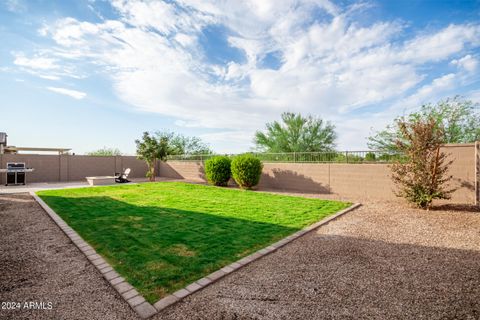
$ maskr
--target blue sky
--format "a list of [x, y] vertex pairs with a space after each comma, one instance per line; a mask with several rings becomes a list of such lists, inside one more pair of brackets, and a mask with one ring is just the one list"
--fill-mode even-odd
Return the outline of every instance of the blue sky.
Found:
[[0, 94], [2, 98], [0, 130], [9, 133], [9, 143], [18, 146], [70, 147], [78, 154], [104, 147], [115, 147], [128, 154], [135, 153], [134, 141], [143, 131], [168, 130], [199, 136], [219, 152], [241, 152], [251, 149], [254, 132], [286, 111], [309, 113], [331, 121], [338, 127], [338, 149], [366, 149], [366, 138], [372, 129], [381, 129], [396, 116], [413, 110], [422, 104], [458, 94], [480, 102], [480, 0], [381, 1], [319, 0], [206, 1], [202, 0], [156, 1], [88, 0], [83, 1], [5, 0], [0, 3]]

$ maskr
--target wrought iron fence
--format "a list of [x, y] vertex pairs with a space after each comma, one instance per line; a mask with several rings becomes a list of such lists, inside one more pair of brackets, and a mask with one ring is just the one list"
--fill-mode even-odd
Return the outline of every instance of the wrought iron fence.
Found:
[[[404, 155], [398, 153], [382, 151], [332, 151], [330, 152], [302, 152], [280, 153], [257, 153], [253, 152], [249, 153], [264, 162], [280, 162], [303, 163], [389, 163], [398, 160], [406, 159]], [[192, 155], [187, 154], [185, 155], [171, 155], [167, 157], [167, 160], [183, 161], [205, 161], [212, 157], [220, 155], [231, 157], [238, 155], [236, 154], [214, 154]]]

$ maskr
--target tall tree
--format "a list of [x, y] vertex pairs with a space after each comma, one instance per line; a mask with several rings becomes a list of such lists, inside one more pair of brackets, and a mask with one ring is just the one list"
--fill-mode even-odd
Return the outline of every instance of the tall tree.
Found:
[[115, 148], [111, 148], [103, 147], [103, 148], [85, 153], [90, 156], [118, 156], [122, 155], [121, 151], [119, 149]]
[[405, 117], [400, 117], [396, 119], [383, 130], [376, 132], [368, 138], [368, 145], [371, 150], [399, 151], [395, 141], [406, 138], [402, 136], [402, 131], [399, 126], [400, 120], [405, 119], [410, 121], [421, 120], [425, 121], [433, 117], [437, 126], [442, 125], [443, 139], [443, 143], [468, 143], [480, 140], [480, 105], [469, 100], [465, 100], [459, 96], [440, 101], [436, 104], [427, 104], [422, 106], [419, 111], [410, 114]]
[[258, 149], [268, 152], [317, 152], [333, 150], [335, 146], [336, 134], [334, 125], [329, 122], [309, 115], [305, 117], [300, 114], [286, 112], [281, 115], [282, 122], [275, 121], [266, 125], [266, 132], [256, 131], [254, 140]]
[[190, 137], [179, 134], [172, 134], [170, 140], [170, 144], [173, 154], [191, 154], [189, 155], [196, 154], [212, 154], [213, 152], [207, 144], [203, 142], [200, 138], [194, 136]]

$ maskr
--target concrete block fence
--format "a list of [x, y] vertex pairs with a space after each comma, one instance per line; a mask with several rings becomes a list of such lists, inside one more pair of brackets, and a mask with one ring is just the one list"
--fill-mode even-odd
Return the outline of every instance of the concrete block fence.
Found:
[[[265, 162], [259, 185], [260, 188], [322, 194], [334, 194], [345, 197], [378, 200], [393, 200], [397, 199], [394, 192], [395, 186], [391, 180], [389, 164], [383, 163], [295, 163]], [[450, 186], [457, 189], [452, 195], [451, 202], [458, 203], [479, 204], [480, 196], [480, 142], [474, 144], [453, 144], [444, 146], [442, 151], [448, 154], [453, 161], [449, 174], [453, 176]], [[160, 164], [160, 177], [205, 181], [205, 175], [202, 161], [178, 161], [170, 160]]]
[[[34, 168], [34, 172], [27, 174], [27, 182], [56, 182], [85, 181], [85, 177], [90, 176], [111, 176], [116, 172], [120, 172], [127, 168], [132, 168], [130, 177], [137, 178], [144, 178], [147, 171], [147, 166], [145, 161], [137, 159], [135, 156], [94, 156], [72, 155], [45, 155], [23, 154], [4, 154], [0, 156], [0, 168], [6, 168], [7, 162], [25, 162], [27, 167]], [[0, 174], [0, 184], [5, 184], [5, 174]], [[157, 165], [157, 173], [158, 171], [159, 165]]]
[[[322, 194], [334, 194], [345, 197], [378, 200], [392, 200], [396, 199], [394, 192], [395, 187], [390, 178], [390, 172], [389, 165], [384, 163], [297, 163], [265, 162], [259, 188]], [[147, 166], [144, 161], [138, 159], [134, 156], [100, 157], [96, 156], [62, 155], [6, 155], [0, 155], [0, 168], [5, 168], [7, 162], [25, 162], [28, 167], [33, 167], [36, 171], [27, 175], [27, 182], [54, 182], [85, 181], [86, 176], [112, 175], [126, 168], [132, 168], [131, 177], [145, 177]], [[443, 146], [443, 151], [447, 153], [453, 161], [449, 174], [453, 177], [451, 186], [457, 189], [452, 196], [451, 203], [480, 203], [480, 142], [473, 144], [455, 144]], [[205, 175], [202, 161], [182, 161], [170, 160], [166, 162], [158, 162], [156, 170], [159, 177], [205, 181]], [[5, 174], [0, 174], [0, 184], [5, 184]]]

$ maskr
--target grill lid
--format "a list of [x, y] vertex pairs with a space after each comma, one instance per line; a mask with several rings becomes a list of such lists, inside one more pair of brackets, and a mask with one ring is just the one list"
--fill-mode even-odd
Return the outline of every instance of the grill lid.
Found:
[[7, 134], [4, 132], [0, 132], [0, 145], [2, 145], [6, 146], [7, 144]]
[[25, 163], [7, 163], [7, 169], [25, 169]]

